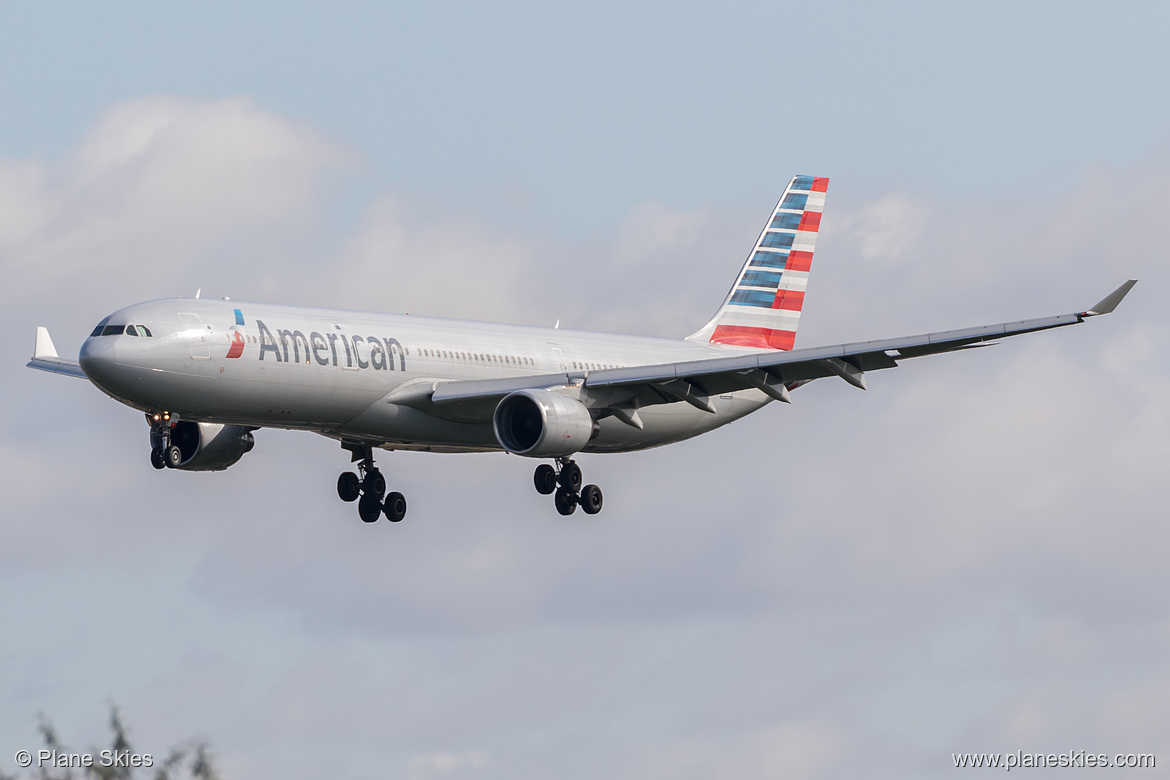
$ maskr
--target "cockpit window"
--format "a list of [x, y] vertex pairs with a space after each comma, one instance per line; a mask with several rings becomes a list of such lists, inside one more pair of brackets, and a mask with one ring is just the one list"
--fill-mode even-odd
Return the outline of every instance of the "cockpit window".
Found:
[[125, 325], [107, 325], [103, 327], [100, 335], [104, 336], [119, 335], [123, 333], [125, 329]]
[[137, 337], [139, 336], [136, 326], [132, 325], [127, 325], [125, 329], [126, 335]]
[[90, 335], [91, 338], [96, 337], [102, 335], [103, 329], [105, 325], [109, 322], [110, 317], [106, 317], [98, 323], [94, 330]]
[[138, 335], [145, 337], [152, 337], [150, 330], [144, 326], [138, 325], [133, 327], [137, 328]]

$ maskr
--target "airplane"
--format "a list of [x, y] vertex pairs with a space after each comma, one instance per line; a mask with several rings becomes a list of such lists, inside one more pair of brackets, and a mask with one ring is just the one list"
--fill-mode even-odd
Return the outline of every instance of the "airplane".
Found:
[[889, 339], [796, 349], [794, 345], [829, 179], [802, 175], [790, 179], [716, 314], [700, 329], [680, 340], [389, 314], [190, 298], [156, 300], [125, 307], [102, 319], [83, 343], [76, 362], [59, 357], [46, 327], [38, 327], [30, 368], [85, 378], [113, 399], [144, 413], [150, 429], [150, 461], [156, 469], [225, 470], [254, 447], [253, 431], [266, 427], [310, 431], [338, 440], [358, 469], [340, 474], [336, 489], [341, 500], [356, 503], [362, 521], [402, 521], [408, 508], [402, 492], [387, 492], [386, 480], [374, 463], [373, 449], [450, 453], [500, 451], [544, 461], [532, 475], [538, 493], [552, 495], [559, 514], [598, 513], [604, 504], [601, 489], [585, 482], [575, 454], [636, 451], [682, 441], [731, 423], [775, 401], [791, 403], [791, 392], [815, 379], [835, 376], [864, 391], [866, 372], [896, 367], [903, 359], [974, 348], [1005, 337], [1071, 325], [1113, 311], [1137, 281], [1129, 280], [1088, 310], [1063, 315]]

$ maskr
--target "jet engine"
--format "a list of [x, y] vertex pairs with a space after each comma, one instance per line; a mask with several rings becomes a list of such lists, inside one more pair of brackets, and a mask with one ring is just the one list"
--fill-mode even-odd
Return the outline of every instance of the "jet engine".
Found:
[[182, 452], [182, 461], [175, 468], [194, 471], [214, 471], [226, 469], [235, 463], [254, 447], [254, 438], [248, 428], [242, 426], [180, 421], [171, 429], [170, 442]]
[[597, 426], [586, 407], [575, 399], [550, 390], [517, 390], [501, 400], [493, 415], [494, 433], [501, 446], [510, 453], [537, 458], [568, 456], [582, 450], [596, 433]]

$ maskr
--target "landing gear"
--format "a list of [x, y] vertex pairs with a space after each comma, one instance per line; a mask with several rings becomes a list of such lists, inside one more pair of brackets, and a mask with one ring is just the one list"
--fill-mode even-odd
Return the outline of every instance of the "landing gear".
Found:
[[603, 503], [603, 498], [601, 490], [595, 485], [588, 485], [582, 490], [579, 502], [583, 510], [588, 514], [597, 514], [601, 510]]
[[337, 488], [338, 494], [341, 499], [346, 502], [352, 502], [358, 499], [361, 489], [361, 484], [357, 475], [352, 472], [344, 472], [338, 477]]
[[398, 523], [405, 517], [407, 509], [406, 500], [402, 493], [396, 492], [386, 493], [386, 480], [374, 464], [372, 446], [343, 443], [343, 447], [353, 453], [353, 460], [359, 463], [360, 476], [352, 472], [344, 472], [338, 478], [337, 491], [340, 498], [347, 502], [357, 501], [359, 515], [364, 523], [375, 523], [384, 512], [390, 522]]
[[366, 523], [372, 523], [378, 520], [382, 512], [382, 506], [378, 498], [371, 494], [367, 494], [362, 496], [358, 503], [358, 509], [361, 520]]
[[578, 465], [573, 461], [569, 460], [563, 464], [558, 479], [559, 484], [575, 492], [580, 490], [583, 479], [582, 471]]
[[577, 494], [566, 486], [563, 486], [557, 489], [554, 498], [554, 502], [557, 510], [561, 515], [566, 516], [570, 515], [576, 510], [578, 502], [578, 498]]
[[405, 498], [403, 494], [399, 492], [392, 492], [387, 495], [383, 505], [383, 510], [388, 520], [393, 523], [400, 522], [405, 516], [407, 510], [407, 506]]
[[571, 515], [579, 505], [589, 515], [600, 513], [603, 503], [602, 491], [595, 485], [586, 485], [582, 488], [583, 477], [580, 467], [569, 458], [558, 458], [559, 471], [549, 464], [542, 464], [536, 468], [533, 479], [536, 490], [543, 495], [554, 494], [554, 503], [558, 512], [565, 516]]
[[179, 447], [173, 445], [171, 434], [172, 430], [179, 420], [179, 415], [168, 412], [146, 413], [147, 422], [150, 426], [150, 439], [151, 445], [150, 462], [155, 469], [176, 468], [183, 463], [183, 454]]
[[547, 495], [551, 494], [556, 490], [557, 484], [557, 475], [555, 470], [550, 464], [542, 464], [536, 468], [534, 475], [534, 482], [537, 492], [543, 495]]

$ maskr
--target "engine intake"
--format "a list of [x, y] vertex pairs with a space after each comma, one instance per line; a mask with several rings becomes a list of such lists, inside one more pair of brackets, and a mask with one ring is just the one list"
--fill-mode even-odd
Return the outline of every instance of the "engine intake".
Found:
[[493, 427], [497, 440], [506, 451], [523, 456], [539, 458], [567, 456], [582, 450], [596, 433], [597, 426], [586, 407], [577, 400], [550, 390], [520, 390], [512, 393], [500, 401], [493, 416]]
[[171, 443], [180, 449], [184, 460], [175, 468], [194, 471], [214, 471], [226, 469], [235, 463], [254, 447], [254, 438], [248, 428], [241, 426], [179, 421], [171, 431]]

